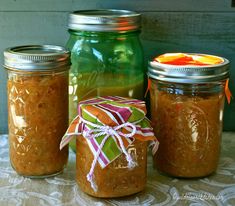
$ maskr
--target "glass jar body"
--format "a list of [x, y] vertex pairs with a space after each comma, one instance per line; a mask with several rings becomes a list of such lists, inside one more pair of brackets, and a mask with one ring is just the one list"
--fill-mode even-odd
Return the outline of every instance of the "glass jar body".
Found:
[[61, 140], [68, 126], [68, 71], [52, 72], [28, 72], [8, 70], [8, 112], [9, 134], [10, 158], [12, 166], [18, 174], [30, 177], [42, 177], [54, 175], [61, 172], [67, 162], [68, 156], [68, 149], [67, 147], [60, 151], [59, 146]]
[[127, 150], [131, 155], [134, 161], [136, 161], [138, 165], [134, 169], [129, 169], [127, 165], [128, 165], [124, 154], [122, 154], [118, 157], [106, 167], [102, 169], [98, 163], [95, 167], [94, 172], [94, 180], [98, 188], [97, 193], [92, 189], [89, 182], [87, 181], [86, 176], [89, 172], [94, 157], [88, 146], [86, 139], [81, 136], [77, 136], [76, 153], [76, 180], [81, 190], [90, 195], [97, 197], [107, 198], [127, 196], [142, 191], [145, 187], [146, 182], [147, 178], [147, 142], [143, 141], [135, 140], [133, 144], [129, 146]]
[[125, 32], [120, 33], [118, 32], [96, 32], [74, 31], [70, 30], [70, 38], [67, 44], [67, 48], [71, 51], [71, 60], [72, 64], [69, 77], [69, 118], [70, 122], [77, 114], [77, 106], [79, 101], [82, 100], [97, 96], [108, 96], [106, 95], [121, 96], [142, 99], [143, 97], [143, 85], [144, 77], [143, 54], [141, 44], [139, 38], [139, 31]]
[[153, 127], [160, 144], [157, 152], [154, 158], [155, 166], [161, 171], [170, 175], [178, 177], [186, 177], [186, 178], [207, 176], [215, 171], [218, 164], [220, 149], [224, 103], [225, 96], [224, 89], [225, 81], [202, 84], [186, 84], [172, 83], [155, 80], [151, 80], [150, 96], [151, 100], [151, 119], [153, 123]]

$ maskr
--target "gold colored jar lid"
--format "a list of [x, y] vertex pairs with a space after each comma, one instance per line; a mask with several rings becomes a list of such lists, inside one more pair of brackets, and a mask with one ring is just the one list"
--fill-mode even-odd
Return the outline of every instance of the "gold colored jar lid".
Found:
[[151, 78], [164, 81], [180, 83], [204, 83], [223, 80], [227, 79], [229, 76], [229, 62], [227, 59], [217, 56], [205, 54], [191, 53], [166, 53], [155, 58], [149, 63], [148, 76]]
[[85, 10], [75, 11], [69, 15], [69, 19], [68, 28], [72, 30], [90, 31], [103, 32], [112, 32], [131, 31], [140, 29], [140, 14], [133, 11], [123, 10], [109, 9], [103, 10]]
[[64, 48], [60, 46], [48, 45], [25, 45], [27, 46], [22, 46], [7, 48], [4, 52], [4, 67], [11, 70], [30, 71], [41, 71], [62, 70], [66, 70], [70, 64], [70, 52]]

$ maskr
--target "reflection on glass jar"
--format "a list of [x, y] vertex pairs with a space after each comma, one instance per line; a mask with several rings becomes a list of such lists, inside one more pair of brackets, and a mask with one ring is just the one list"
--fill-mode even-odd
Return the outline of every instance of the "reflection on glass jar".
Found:
[[[69, 21], [69, 29], [70, 37], [67, 43], [67, 47], [71, 52], [71, 60], [72, 64], [69, 76], [69, 123], [76, 116], [77, 108], [79, 101], [93, 97], [110, 95], [127, 97], [139, 99], [143, 99], [144, 76], [143, 53], [141, 43], [139, 39], [140, 27], [140, 14], [131, 11], [121, 10], [90, 10], [88, 11], [77, 11], [70, 14]], [[77, 148], [74, 140], [70, 144], [74, 150]]]
[[[134, 12], [121, 10], [92, 10], [87, 11], [78, 11], [70, 14], [69, 23], [69, 29], [70, 37], [66, 47], [71, 51], [71, 60], [72, 64], [69, 77], [70, 78], [69, 93], [69, 116], [70, 122], [76, 116], [78, 102], [92, 97], [112, 95], [142, 99], [143, 95], [144, 68], [143, 63], [143, 54], [141, 44], [139, 39], [140, 27], [140, 14]], [[92, 21], [92, 25], [88, 23]]]
[[[5, 66], [8, 70], [8, 110], [9, 138], [10, 160], [13, 168], [21, 175], [32, 177], [43, 177], [53, 175], [62, 171], [68, 159], [68, 148], [64, 148], [61, 152], [59, 146], [61, 139], [67, 128], [68, 124], [68, 83], [69, 53], [60, 47], [46, 46], [26, 46], [22, 47], [11, 48], [5, 51]], [[24, 59], [23, 64], [21, 59]], [[57, 59], [63, 59], [63, 61]]]
[[[208, 175], [214, 172], [217, 167], [219, 158], [224, 104], [225, 96], [225, 83], [228, 76], [228, 60], [213, 56], [212, 57], [222, 62], [217, 63], [203, 64], [203, 60], [198, 66], [198, 62], [192, 65], [184, 65], [181, 57], [180, 65], [172, 62], [169, 67], [166, 63], [161, 63], [153, 61], [149, 70], [149, 75], [151, 79], [150, 95], [151, 101], [151, 118], [156, 136], [158, 137], [160, 143], [159, 148], [154, 158], [155, 165], [161, 171], [173, 176], [184, 177], [199, 177]], [[200, 59], [201, 55], [196, 54], [191, 56], [186, 53], [187, 58]], [[171, 54], [171, 59], [175, 55]], [[212, 73], [208, 76], [208, 71]], [[191, 59], [190, 64], [194, 61]]]

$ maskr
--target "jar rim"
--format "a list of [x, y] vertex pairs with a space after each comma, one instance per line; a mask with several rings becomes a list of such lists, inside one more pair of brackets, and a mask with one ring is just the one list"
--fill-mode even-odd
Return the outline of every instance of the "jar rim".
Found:
[[66, 65], [68, 70], [70, 64], [70, 52], [63, 47], [59, 46], [51, 45], [26, 45], [24, 46], [20, 46], [12, 47], [5, 49], [4, 54], [4, 64], [3, 66], [7, 69], [12, 70], [31, 71], [29, 72], [38, 71], [43, 71], [60, 70], [60, 67], [62, 70], [66, 70]]
[[132, 11], [127, 10], [109, 9], [99, 9], [97, 10], [80, 10], [72, 12], [69, 16], [68, 27], [69, 29], [73, 30], [94, 31], [111, 32], [109, 31], [117, 32], [126, 31], [139, 30], [140, 28], [140, 13], [139, 13]]
[[197, 53], [185, 53], [183, 54], [189, 55], [193, 55], [210, 56], [216, 58], [221, 59], [221, 62], [217, 64], [205, 65], [174, 65], [161, 63], [154, 60], [149, 62], [148, 73], [147, 73], [150, 78], [169, 82], [182, 83], [186, 83], [190, 84], [195, 83], [205, 83], [224, 80], [228, 78], [229, 78], [229, 69], [230, 61], [225, 58], [213, 55]]

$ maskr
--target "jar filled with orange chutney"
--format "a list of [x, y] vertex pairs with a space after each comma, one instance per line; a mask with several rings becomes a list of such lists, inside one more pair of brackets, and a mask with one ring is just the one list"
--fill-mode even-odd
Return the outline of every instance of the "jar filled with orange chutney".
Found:
[[147, 143], [150, 139], [155, 144], [155, 148], [158, 145], [149, 122], [145, 116], [146, 112], [145, 103], [139, 100], [120, 97], [99, 97], [79, 102], [78, 114], [72, 122], [64, 137], [61, 142], [62, 149], [71, 139], [75, 135], [77, 135], [76, 144], [76, 180], [81, 190], [90, 195], [97, 197], [107, 198], [127, 196], [144, 190], [147, 178]]
[[68, 72], [70, 65], [69, 57], [70, 53], [62, 47], [47, 45], [32, 45], [9, 48], [4, 51], [5, 60], [4, 65], [8, 72], [8, 114], [9, 136], [9, 149], [11, 164], [18, 174], [29, 177], [46, 177], [60, 173], [63, 169], [67, 162], [68, 156], [68, 148], [66, 147], [62, 150], [59, 149], [59, 145], [68, 125]]
[[161, 55], [150, 62], [148, 74], [150, 79], [151, 117], [155, 133], [159, 141], [159, 148], [154, 158], [155, 165], [159, 171], [173, 176], [189, 178], [206, 176], [215, 172], [217, 167], [219, 158], [222, 129], [223, 114], [226, 86], [228, 84], [229, 70], [229, 60], [217, 56], [202, 54], [169, 53]]

